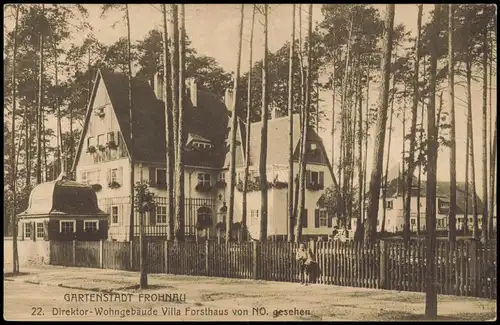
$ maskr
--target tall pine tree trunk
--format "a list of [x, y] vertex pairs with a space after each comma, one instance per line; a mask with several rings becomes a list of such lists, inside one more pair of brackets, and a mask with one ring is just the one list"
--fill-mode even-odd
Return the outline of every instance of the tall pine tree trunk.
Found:
[[358, 94], [358, 116], [359, 114], [358, 123], [358, 156], [357, 160], [358, 166], [358, 204], [357, 211], [358, 209], [357, 218], [357, 225], [361, 225], [363, 218], [363, 194], [364, 190], [363, 183], [363, 139], [363, 102], [362, 100], [363, 96], [362, 91], [361, 72], [361, 68], [359, 71]]
[[[490, 130], [489, 135], [490, 161], [489, 165], [490, 175], [490, 196], [488, 224], [489, 236], [488, 234], [489, 239], [493, 239], [494, 235], [493, 224], [495, 205], [495, 164], [496, 144], [493, 148], [494, 137], [496, 140], [496, 130], [494, 135], [493, 132], [493, 123], [492, 100], [492, 96], [493, 90], [492, 86], [493, 64], [493, 50], [494, 42], [493, 40], [494, 34], [495, 33], [491, 32], [490, 37], [489, 74], [489, 117], [490, 121], [489, 128]], [[496, 125], [496, 117], [495, 119], [495, 127]]]
[[464, 223], [464, 227], [463, 231], [466, 236], [468, 235], [469, 231], [468, 223], [469, 209], [469, 176], [470, 168], [469, 164], [470, 152], [470, 140], [469, 136], [470, 132], [470, 127], [468, 119], [468, 111], [467, 113], [466, 141], [465, 164], [465, 177], [464, 194], [465, 200]]
[[454, 34], [453, 32], [454, 28], [454, 9], [452, 4], [449, 4], [448, 21], [448, 86], [450, 113], [451, 122], [450, 148], [450, 199], [449, 222], [449, 229], [448, 238], [451, 243], [455, 243], [456, 239], [456, 208], [457, 204], [456, 187], [456, 157], [455, 120], [454, 93], [454, 44], [453, 40]]
[[11, 182], [12, 200], [13, 200], [11, 220], [13, 256], [13, 274], [19, 274], [19, 263], [17, 245], [17, 227], [18, 225], [16, 213], [17, 201], [17, 193], [16, 189], [17, 175], [16, 152], [15, 139], [16, 129], [15, 122], [16, 118], [17, 90], [16, 67], [17, 55], [17, 40], [19, 16], [19, 8], [20, 4], [15, 4], [15, 25], [13, 35], [13, 52], [12, 83], [12, 107], [11, 152]]
[[42, 182], [42, 128], [43, 92], [43, 77], [44, 73], [43, 69], [44, 61], [44, 37], [43, 33], [45, 29], [46, 25], [45, 16], [45, 7], [42, 3], [42, 9], [41, 13], [42, 21], [42, 26], [40, 26], [39, 39], [39, 49], [40, 57], [39, 61], [38, 90], [38, 106], [36, 122], [37, 149], [36, 152], [36, 183], [39, 184]]
[[171, 241], [174, 237], [173, 201], [173, 167], [172, 169], [174, 159], [172, 149], [172, 143], [173, 139], [172, 134], [172, 114], [170, 109], [172, 93], [172, 86], [171, 82], [172, 78], [171, 73], [169, 45], [167, 14], [167, 9], [165, 4], [162, 5], [163, 19], [163, 67], [164, 97], [165, 125], [166, 163], [166, 173], [167, 177], [166, 181], [167, 199], [166, 212], [168, 220], [168, 226], [167, 239]]
[[[241, 4], [238, 47], [237, 58], [237, 63], [234, 80], [231, 123], [230, 144], [230, 175], [229, 188], [230, 194], [229, 201], [228, 216], [226, 226], [226, 243], [228, 243], [231, 239], [234, 209], [234, 201], [236, 181], [236, 132], [238, 116], [237, 112], [238, 92], [238, 86], [240, 75], [241, 56], [242, 48], [243, 25], [244, 15], [244, 4]], [[251, 74], [251, 70], [249, 70], [249, 74]]]
[[173, 143], [172, 148], [174, 155], [174, 181], [173, 194], [174, 202], [173, 206], [174, 212], [173, 219], [174, 217], [174, 239], [178, 241], [178, 232], [180, 228], [179, 221], [180, 223], [177, 204], [178, 199], [177, 197], [178, 193], [177, 189], [178, 175], [177, 165], [178, 157], [178, 153], [177, 149], [179, 140], [178, 139], [178, 130], [179, 94], [179, 39], [178, 8], [176, 4], [171, 4], [172, 26], [171, 53], [170, 58], [171, 58], [172, 90], [172, 122]]
[[[427, 248], [426, 253], [427, 261], [435, 261], [436, 233], [436, 184], [437, 152], [437, 146], [438, 126], [436, 122], [436, 75], [438, 55], [440, 18], [441, 13], [440, 4], [435, 4], [434, 15], [432, 27], [430, 50], [431, 55], [430, 60], [429, 84], [430, 92], [430, 99], [427, 114], [428, 135], [427, 156], [428, 171], [427, 175], [426, 194], [426, 219], [427, 241]], [[436, 266], [436, 262], [428, 262], [426, 268], [426, 284], [425, 307], [425, 314], [426, 318], [433, 319], [437, 318], [437, 290], [436, 285], [437, 279]]]
[[[298, 52], [300, 71], [300, 104], [299, 121], [300, 129], [303, 130], [304, 116], [304, 104], [305, 84], [304, 67], [303, 58], [302, 35], [302, 6], [300, 3], [298, 8], [299, 28], [298, 27], [299, 34], [299, 42]], [[295, 226], [299, 222], [300, 214], [303, 212], [298, 211], [299, 198], [299, 194], [300, 180], [299, 182], [300, 171], [302, 167], [302, 136], [300, 136], [299, 141], [299, 170], [295, 181], [294, 196], [294, 214]]]
[[[495, 117], [495, 126], [492, 145], [491, 150], [492, 163], [490, 167], [490, 208], [489, 229], [489, 236], [490, 240], [494, 240], [494, 234], [493, 215], [494, 211], [493, 207], [495, 203], [495, 184], [496, 180], [497, 156], [497, 123], [498, 119]], [[497, 226], [495, 223], [495, 227]]]
[[483, 208], [482, 214], [481, 237], [481, 241], [485, 244], [488, 238], [488, 140], [487, 128], [488, 118], [487, 106], [488, 94], [488, 30], [486, 26], [483, 31], [482, 50], [483, 50], [482, 57], [483, 83], [482, 87], [483, 93], [483, 114], [482, 125], [483, 123], [482, 132], [483, 143], [482, 158], [482, 174]]
[[[413, 87], [413, 96], [412, 111], [410, 131], [410, 139], [408, 163], [408, 170], [406, 176], [406, 194], [404, 204], [405, 233], [408, 233], [404, 240], [409, 243], [411, 206], [411, 200], [413, 184], [413, 177], [415, 169], [416, 126], [417, 122], [418, 104], [420, 99], [419, 92], [419, 71], [421, 40], [422, 15], [423, 5], [418, 5], [417, 24], [417, 34], [415, 44], [415, 52], [416, 54], [414, 66]], [[419, 215], [417, 215], [417, 220], [419, 220]]]
[[311, 75], [311, 53], [312, 45], [310, 40], [312, 39], [312, 4], [310, 4], [308, 11], [308, 33], [307, 54], [306, 82], [305, 97], [305, 102], [302, 108], [303, 110], [303, 120], [301, 134], [302, 141], [301, 142], [301, 155], [299, 171], [299, 191], [298, 214], [299, 217], [296, 219], [295, 230], [295, 242], [299, 242], [301, 240], [303, 221], [305, 209], [305, 178], [307, 163], [306, 158], [307, 156], [306, 151], [308, 127], [308, 118], [311, 101], [311, 84], [312, 80]]
[[125, 5], [125, 16], [127, 28], [127, 44], [128, 84], [128, 107], [129, 115], [130, 143], [131, 145], [129, 149], [130, 161], [130, 226], [129, 239], [132, 243], [134, 236], [135, 229], [134, 196], [135, 192], [134, 169], [135, 165], [134, 148], [133, 123], [134, 117], [133, 111], [133, 107], [132, 80], [132, 74], [131, 51], [131, 46], [130, 25], [128, 5]]
[[245, 240], [247, 236], [247, 191], [249, 174], [250, 156], [250, 147], [251, 125], [251, 109], [252, 99], [251, 95], [252, 85], [252, 78], [251, 69], [252, 71], [254, 29], [255, 21], [256, 5], [252, 5], [253, 8], [252, 13], [252, 19], [251, 32], [249, 46], [249, 58], [247, 98], [247, 106], [246, 127], [245, 150], [245, 157], [244, 180], [242, 198], [242, 228], [243, 240]]
[[369, 199], [367, 213], [367, 219], [364, 226], [365, 234], [364, 238], [366, 243], [375, 243], [376, 237], [376, 227], [379, 204], [379, 199], [382, 171], [386, 124], [388, 107], [390, 75], [394, 20], [395, 8], [395, 4], [386, 5], [386, 13], [384, 33], [383, 56], [381, 66], [382, 84], [380, 88], [380, 96], [378, 109], [376, 130], [374, 142], [373, 163], [371, 174]]
[[176, 176], [175, 205], [175, 214], [177, 217], [177, 222], [176, 237], [177, 241], [184, 241], [185, 233], [184, 184], [184, 167], [183, 163], [184, 139], [184, 112], [185, 82], [185, 36], [185, 5], [180, 3], [179, 20], [179, 35], [178, 39], [179, 43], [178, 48], [179, 76], [178, 81], [179, 85], [178, 92], [178, 122], [177, 151], [176, 168], [175, 166]]
[[472, 72], [472, 68], [471, 59], [469, 58], [466, 63], [467, 90], [468, 128], [469, 147], [470, 163], [471, 172], [472, 194], [472, 201], [473, 223], [473, 231], [472, 235], [474, 239], [479, 239], [479, 230], [478, 221], [477, 204], [476, 183], [475, 170], [474, 147], [473, 129], [472, 118], [472, 95], [471, 88]]
[[[363, 197], [362, 195], [363, 203], [363, 209], [362, 222], [364, 222], [366, 215], [366, 194], [367, 162], [368, 151], [369, 125], [370, 113], [369, 102], [370, 80], [370, 66], [368, 63], [367, 72], [367, 83], [365, 107], [365, 128], [364, 135], [365, 139], [364, 144], [364, 150], [365, 154], [363, 160]], [[357, 227], [362, 229], [362, 224], [358, 224]], [[364, 230], [363, 233], [364, 235]]]
[[393, 77], [393, 83], [391, 101], [391, 105], [389, 121], [389, 126], [388, 143], [385, 173], [384, 172], [383, 191], [382, 189], [383, 197], [383, 214], [381, 224], [381, 233], [385, 233], [385, 226], [387, 210], [387, 206], [386, 202], [387, 198], [388, 181], [388, 175], [390, 159], [390, 154], [392, 134], [394, 109], [395, 95], [396, 90], [395, 85], [395, 77]]
[[268, 74], [268, 5], [264, 3], [264, 52], [262, 70], [262, 90], [261, 131], [261, 142], [259, 167], [260, 177], [261, 203], [260, 236], [260, 241], [263, 242], [267, 241], [268, 205], [267, 169], [267, 146], [268, 138], [267, 140], [268, 126], [268, 89], [269, 89], [267, 72]]
[[294, 154], [293, 127], [293, 60], [295, 48], [295, 4], [292, 5], [292, 30], [290, 43], [289, 62], [288, 94], [288, 105], [289, 127], [289, 132], [288, 136], [289, 138], [288, 167], [288, 181], [287, 210], [289, 226], [288, 233], [288, 242], [293, 242], [294, 223], [293, 212], [293, 200], [294, 196], [293, 192], [294, 182], [293, 154]]

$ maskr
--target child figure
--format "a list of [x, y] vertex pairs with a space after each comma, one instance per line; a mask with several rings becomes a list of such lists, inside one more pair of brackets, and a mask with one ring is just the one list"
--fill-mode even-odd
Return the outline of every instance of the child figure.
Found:
[[300, 243], [299, 248], [296, 255], [296, 258], [299, 263], [300, 271], [300, 276], [301, 284], [305, 284], [307, 286], [310, 282], [310, 271], [312, 266], [315, 262], [314, 257], [310, 249], [306, 249], [305, 245], [304, 243]]

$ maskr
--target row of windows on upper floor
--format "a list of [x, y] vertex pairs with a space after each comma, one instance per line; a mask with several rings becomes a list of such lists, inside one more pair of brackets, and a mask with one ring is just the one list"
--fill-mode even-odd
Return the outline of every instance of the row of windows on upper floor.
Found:
[[[160, 187], [166, 185], [167, 176], [166, 169], [162, 168], [149, 168], [149, 178], [152, 186]], [[91, 170], [87, 170], [81, 171], [81, 176], [80, 178], [81, 182], [89, 185], [101, 183], [101, 169], [93, 169]], [[122, 185], [123, 179], [123, 167], [118, 167], [116, 168], [107, 168], [107, 178], [106, 180], [108, 184], [115, 182]], [[307, 171], [306, 176], [306, 184], [324, 186], [324, 173], [315, 171]], [[197, 184], [206, 185], [212, 185], [212, 175], [208, 173], [197, 173]], [[226, 172], [218, 173], [216, 182], [226, 182]], [[237, 175], [237, 181], [242, 181], [243, 173], [239, 172]], [[251, 177], [258, 177], [256, 173], [252, 173]], [[391, 204], [392, 209], [392, 202], [389, 201]]]
[[104, 146], [108, 145], [112, 143], [117, 146], [119, 145], [119, 139], [120, 139], [118, 131], [113, 131], [111, 132], [104, 133], [96, 136], [91, 136], [87, 138], [87, 148], [92, 147]]

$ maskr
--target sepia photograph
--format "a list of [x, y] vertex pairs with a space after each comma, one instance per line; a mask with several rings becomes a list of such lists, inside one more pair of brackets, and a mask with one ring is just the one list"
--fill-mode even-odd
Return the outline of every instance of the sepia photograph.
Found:
[[85, 4], [13, 3], [3, 5], [4, 137], [4, 226], [3, 319], [9, 321], [444, 321], [497, 321], [497, 80], [497, 6], [492, 4]]

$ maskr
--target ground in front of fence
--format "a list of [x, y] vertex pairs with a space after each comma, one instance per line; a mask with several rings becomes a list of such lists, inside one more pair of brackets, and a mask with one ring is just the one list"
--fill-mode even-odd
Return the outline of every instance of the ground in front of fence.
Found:
[[[233, 320], [410, 320], [423, 320], [424, 308], [424, 293], [392, 291], [324, 285], [301, 286], [300, 284], [210, 277], [155, 274], [148, 277], [152, 288], [144, 293], [177, 293], [186, 295], [186, 302], [156, 303], [146, 303], [161, 312], [161, 307], [170, 306], [178, 308], [181, 312], [181, 316], [158, 317], [157, 320], [210, 320], [214, 319]], [[70, 304], [64, 301], [64, 293], [82, 293], [77, 288], [96, 291], [101, 290], [115, 291], [119, 290], [137, 294], [138, 272], [69, 267], [47, 266], [42, 268], [20, 270], [26, 274], [6, 279], [5, 301], [7, 306], [14, 301], [19, 294], [14, 287], [22, 284], [10, 282], [10, 280], [43, 284], [60, 288], [30, 284], [33, 288], [26, 297], [17, 297], [27, 303], [31, 296], [42, 295], [57, 305], [68, 308]], [[445, 320], [488, 320], [496, 318], [496, 300], [440, 295], [438, 305], [439, 318]], [[228, 309], [228, 315], [215, 317], [186, 314], [186, 308], [203, 310], [207, 307], [213, 310]], [[251, 315], [254, 307], [259, 308], [264, 307], [268, 315]], [[130, 307], [147, 307], [145, 303], [140, 303], [136, 295]], [[280, 310], [293, 310], [296, 315], [277, 315]], [[249, 315], [233, 316], [233, 311], [248, 311]], [[96, 303], [79, 303], [82, 308], [96, 306]], [[113, 307], [120, 308], [129, 307], [128, 305], [117, 303]]]

